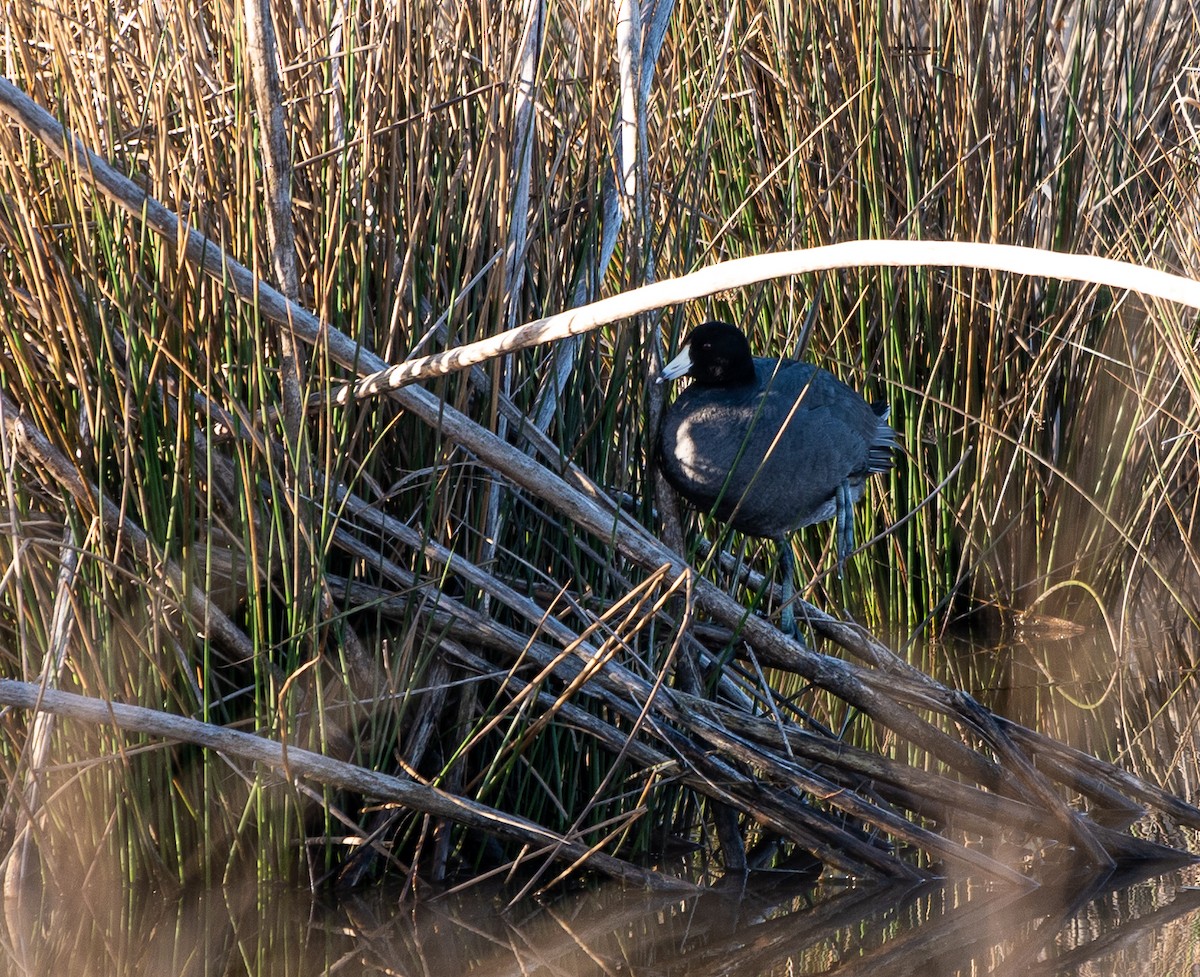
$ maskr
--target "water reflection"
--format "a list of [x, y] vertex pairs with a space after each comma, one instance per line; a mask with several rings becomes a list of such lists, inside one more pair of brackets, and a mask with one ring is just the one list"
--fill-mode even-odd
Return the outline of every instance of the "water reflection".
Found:
[[281, 889], [220, 889], [169, 897], [157, 893], [106, 901], [87, 897], [33, 900], [7, 905], [4, 972], [15, 975], [179, 975], [453, 975], [575, 977], [618, 974], [681, 977], [835, 974], [839, 975], [1086, 974], [1090, 977], [1174, 977], [1200, 971], [1196, 934], [1200, 916], [1200, 891], [1194, 873], [1165, 876], [1132, 884], [1117, 878], [1095, 891], [1067, 882], [1056, 891], [1016, 892], [966, 884], [874, 890], [826, 883], [812, 889], [789, 886], [785, 876], [752, 876], [747, 885], [685, 899], [608, 888], [510, 907], [500, 892], [469, 892], [412, 903], [385, 892], [318, 901]]
[[1179, 635], [1161, 635], [1159, 642], [1116, 640], [1105, 627], [1054, 628], [1058, 620], [1027, 617], [996, 633], [959, 635], [926, 647], [918, 664], [949, 687], [964, 689], [993, 712], [1124, 768], [1182, 798], [1194, 798], [1200, 789], [1200, 755], [1195, 748], [1200, 705], [1195, 680], [1194, 648], [1185, 655], [1174, 643]]

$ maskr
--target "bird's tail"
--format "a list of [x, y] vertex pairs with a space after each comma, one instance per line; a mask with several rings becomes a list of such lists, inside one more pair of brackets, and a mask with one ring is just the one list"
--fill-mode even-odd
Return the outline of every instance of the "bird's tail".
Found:
[[875, 437], [868, 449], [868, 471], [873, 474], [888, 471], [894, 465], [894, 454], [898, 447], [895, 430], [887, 424], [891, 410], [890, 405], [882, 400], [871, 403], [872, 410], [879, 419]]

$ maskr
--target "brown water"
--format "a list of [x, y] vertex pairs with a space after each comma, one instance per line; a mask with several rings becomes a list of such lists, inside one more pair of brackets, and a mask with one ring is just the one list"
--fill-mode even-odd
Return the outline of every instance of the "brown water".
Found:
[[211, 890], [198, 894], [65, 902], [8, 909], [9, 934], [3, 946], [4, 973], [79, 977], [348, 974], [585, 977], [589, 975], [656, 975], [750, 977], [761, 975], [996, 975], [1077, 974], [1089, 977], [1186, 977], [1200, 973], [1200, 879], [1194, 871], [1089, 891], [1077, 884], [1025, 893], [963, 885], [929, 885], [913, 889], [868, 889], [827, 884], [797, 889], [784, 875], [753, 875], [744, 888], [683, 898], [606, 888], [513, 907], [498, 893], [469, 892], [412, 903], [381, 891], [339, 900], [311, 900], [302, 894], [274, 889]]

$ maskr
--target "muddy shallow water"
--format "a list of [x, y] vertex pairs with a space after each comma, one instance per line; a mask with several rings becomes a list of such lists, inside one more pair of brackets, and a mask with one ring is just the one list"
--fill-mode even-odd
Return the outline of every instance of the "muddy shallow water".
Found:
[[586, 975], [838, 975], [1085, 974], [1089, 977], [1177, 977], [1200, 972], [1200, 871], [1187, 870], [1129, 884], [1120, 879], [1091, 891], [1081, 882], [1025, 893], [958, 883], [903, 889], [871, 889], [828, 882], [809, 888], [782, 875], [758, 874], [741, 886], [688, 898], [624, 891], [612, 886], [511, 906], [500, 891], [473, 890], [413, 902], [385, 890], [335, 900], [274, 888], [215, 889], [168, 897], [158, 892], [100, 903], [84, 898], [8, 907], [9, 934], [3, 945], [4, 973], [27, 975], [277, 975], [364, 974], [582, 977]]

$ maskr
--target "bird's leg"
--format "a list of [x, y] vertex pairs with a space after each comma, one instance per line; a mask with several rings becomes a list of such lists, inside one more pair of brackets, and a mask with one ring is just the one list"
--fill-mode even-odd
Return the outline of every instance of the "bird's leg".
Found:
[[854, 503], [849, 480], [845, 478], [839, 485], [836, 491], [836, 535], [838, 576], [842, 575], [846, 561], [854, 546]]
[[795, 595], [795, 575], [796, 569], [795, 558], [790, 539], [785, 537], [778, 542], [781, 550], [781, 562], [784, 572], [784, 576], [782, 588], [783, 606], [781, 617], [781, 630], [793, 637], [797, 636], [794, 608], [792, 603]]

